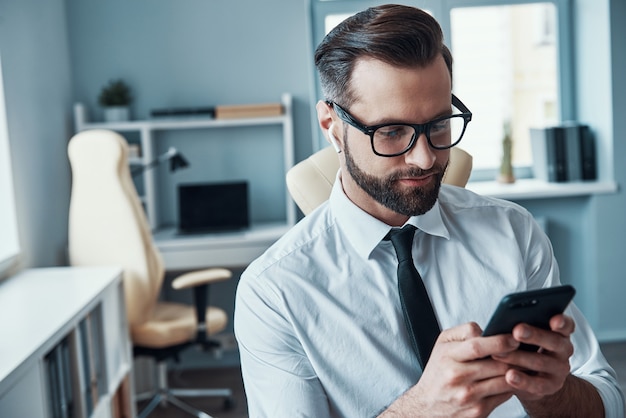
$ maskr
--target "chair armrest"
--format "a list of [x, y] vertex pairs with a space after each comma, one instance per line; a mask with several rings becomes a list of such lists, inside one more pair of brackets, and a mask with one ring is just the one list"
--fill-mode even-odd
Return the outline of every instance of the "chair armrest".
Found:
[[171, 286], [175, 289], [182, 289], [199, 286], [205, 284], [210, 284], [230, 279], [233, 273], [229, 270], [224, 268], [211, 268], [208, 269], [190, 272], [177, 277], [173, 281]]

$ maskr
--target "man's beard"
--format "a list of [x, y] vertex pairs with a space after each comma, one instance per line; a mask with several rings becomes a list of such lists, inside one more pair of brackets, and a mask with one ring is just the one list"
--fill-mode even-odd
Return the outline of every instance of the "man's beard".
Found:
[[[417, 216], [428, 212], [434, 205], [437, 199], [446, 166], [436, 165], [431, 170], [424, 170], [417, 168], [413, 168], [393, 173], [387, 177], [379, 178], [366, 173], [358, 167], [352, 158], [347, 143], [344, 148], [347, 170], [358, 186], [379, 203], [397, 213], [408, 216]], [[401, 178], [422, 176], [431, 173], [435, 176], [433, 180], [427, 187], [416, 187], [409, 190], [401, 190], [396, 183]]]

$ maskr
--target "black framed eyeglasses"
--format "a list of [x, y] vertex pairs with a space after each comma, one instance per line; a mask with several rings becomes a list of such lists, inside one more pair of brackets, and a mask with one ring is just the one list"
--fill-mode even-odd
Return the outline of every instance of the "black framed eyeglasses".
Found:
[[393, 157], [401, 155], [409, 151], [414, 145], [421, 134], [425, 134], [429, 145], [432, 149], [443, 150], [448, 149], [458, 144], [462, 138], [469, 122], [472, 118], [472, 112], [452, 93], [452, 105], [461, 112], [437, 118], [423, 124], [395, 123], [387, 123], [370, 126], [366, 126], [333, 101], [326, 101], [327, 104], [333, 108], [340, 119], [359, 130], [370, 137], [373, 152], [377, 155], [385, 157]]

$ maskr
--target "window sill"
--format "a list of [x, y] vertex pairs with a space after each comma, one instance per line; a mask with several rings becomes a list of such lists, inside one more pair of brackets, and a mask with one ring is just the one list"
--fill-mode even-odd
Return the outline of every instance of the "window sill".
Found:
[[553, 183], [535, 179], [521, 179], [512, 184], [502, 184], [495, 181], [484, 181], [468, 182], [466, 188], [478, 194], [504, 199], [511, 200], [541, 199], [590, 195], [596, 194], [615, 193], [618, 189], [617, 182], [611, 181], [575, 182]]

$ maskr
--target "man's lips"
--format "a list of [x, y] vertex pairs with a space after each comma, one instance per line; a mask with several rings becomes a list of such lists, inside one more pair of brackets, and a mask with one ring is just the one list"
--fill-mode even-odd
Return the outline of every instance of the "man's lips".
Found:
[[414, 177], [404, 177], [397, 179], [397, 182], [409, 186], [419, 186], [427, 184], [431, 182], [435, 178], [435, 173], [430, 173], [425, 175]]

